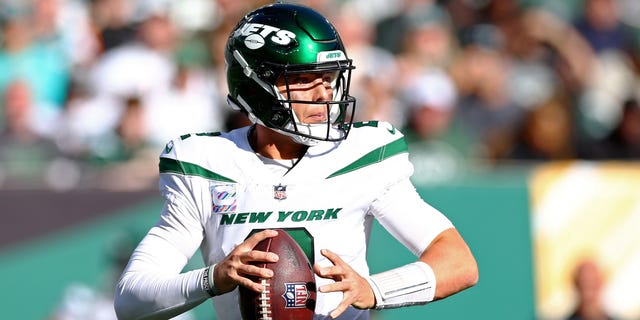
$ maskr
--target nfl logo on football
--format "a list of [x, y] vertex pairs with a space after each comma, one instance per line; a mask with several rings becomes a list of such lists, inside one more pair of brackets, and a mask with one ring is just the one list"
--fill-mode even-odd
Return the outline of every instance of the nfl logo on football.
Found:
[[302, 308], [306, 307], [309, 294], [305, 283], [285, 283], [285, 291], [282, 296], [285, 300], [285, 308]]
[[286, 191], [286, 189], [287, 187], [283, 185], [277, 185], [273, 187], [274, 193], [274, 198], [278, 200], [283, 200], [287, 198]]

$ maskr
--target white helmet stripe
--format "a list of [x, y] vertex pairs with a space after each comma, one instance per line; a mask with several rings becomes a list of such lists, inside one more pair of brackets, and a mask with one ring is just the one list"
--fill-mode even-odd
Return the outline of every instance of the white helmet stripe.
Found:
[[234, 58], [236, 59], [243, 69], [243, 73], [248, 77], [255, 81], [257, 83], [264, 89], [268, 92], [272, 94], [274, 93], [271, 85], [264, 81], [260, 79], [257, 75], [249, 65], [242, 55], [238, 50], [234, 50], [233, 53]]

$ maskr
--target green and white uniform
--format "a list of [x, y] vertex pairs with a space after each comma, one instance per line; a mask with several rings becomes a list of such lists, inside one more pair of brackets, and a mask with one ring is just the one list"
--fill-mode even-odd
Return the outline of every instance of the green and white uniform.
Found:
[[[179, 313], [208, 298], [200, 280], [203, 270], [180, 273], [188, 261], [199, 247], [207, 266], [219, 262], [255, 229], [275, 228], [296, 229], [295, 235], [314, 263], [324, 266], [332, 264], [318, 252], [325, 248], [337, 253], [347, 263], [363, 276], [370, 275], [366, 260], [367, 244], [373, 219], [377, 220], [413, 253], [419, 255], [439, 233], [453, 226], [445, 216], [422, 200], [409, 180], [414, 168], [409, 161], [404, 136], [387, 122], [355, 123], [346, 140], [339, 142], [323, 142], [309, 148], [306, 154], [290, 169], [278, 169], [278, 165], [265, 163], [251, 148], [248, 141], [248, 127], [221, 134], [186, 135], [167, 144], [160, 158], [160, 189], [166, 200], [160, 220], [137, 248], [119, 283], [117, 298], [132, 299], [131, 305], [145, 310], [135, 310], [141, 315]], [[219, 319], [240, 319], [237, 290], [214, 297], [213, 302]], [[341, 301], [342, 293], [317, 293], [316, 319], [324, 319]], [[339, 319], [369, 319], [369, 311], [350, 307]], [[318, 287], [333, 281], [316, 277]]]

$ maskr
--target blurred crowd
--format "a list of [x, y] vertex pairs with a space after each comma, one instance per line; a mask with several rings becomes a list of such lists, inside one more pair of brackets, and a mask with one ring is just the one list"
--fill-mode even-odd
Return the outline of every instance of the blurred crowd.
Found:
[[[516, 163], [574, 159], [595, 160], [612, 159], [621, 160], [640, 159], [640, 2], [633, 0], [400, 0], [299, 0], [325, 14], [335, 24], [356, 66], [351, 91], [358, 100], [356, 120], [387, 120], [406, 134], [419, 183], [436, 183], [455, 178], [474, 168], [489, 168]], [[227, 106], [223, 53], [228, 34], [242, 15], [269, 0], [0, 0], [0, 188], [43, 187], [59, 190], [93, 187], [122, 190], [155, 187], [158, 155], [167, 141], [185, 133], [229, 130], [247, 124], [247, 120]]]

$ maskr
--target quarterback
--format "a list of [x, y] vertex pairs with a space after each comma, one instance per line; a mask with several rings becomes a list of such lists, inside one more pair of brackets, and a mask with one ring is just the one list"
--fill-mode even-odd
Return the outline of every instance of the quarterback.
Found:
[[[388, 123], [380, 121], [352, 122], [356, 99], [349, 95], [350, 76], [354, 68], [335, 29], [323, 16], [304, 6], [277, 3], [262, 7], [245, 16], [230, 35], [225, 50], [230, 106], [247, 114], [253, 125], [223, 133], [186, 134], [168, 143], [160, 156], [160, 189], [165, 201], [160, 218], [137, 247], [117, 284], [115, 306], [119, 319], [165, 319], [181, 314], [211, 298], [218, 319], [241, 319], [238, 303], [238, 285], [260, 292], [263, 285], [250, 281], [249, 276], [272, 278], [272, 270], [255, 266], [251, 262], [276, 262], [279, 256], [253, 249], [257, 243], [276, 234], [272, 229], [290, 230], [313, 264], [318, 290], [314, 318], [369, 319], [369, 309], [381, 309], [423, 304], [446, 297], [474, 285], [478, 278], [477, 264], [466, 243], [449, 220], [440, 212], [422, 200], [409, 179], [413, 171], [402, 134]], [[373, 218], [417, 256], [416, 261], [378, 274], [370, 274], [366, 259], [367, 245]], [[197, 250], [201, 251], [206, 267], [198, 270], [182, 270]]]

